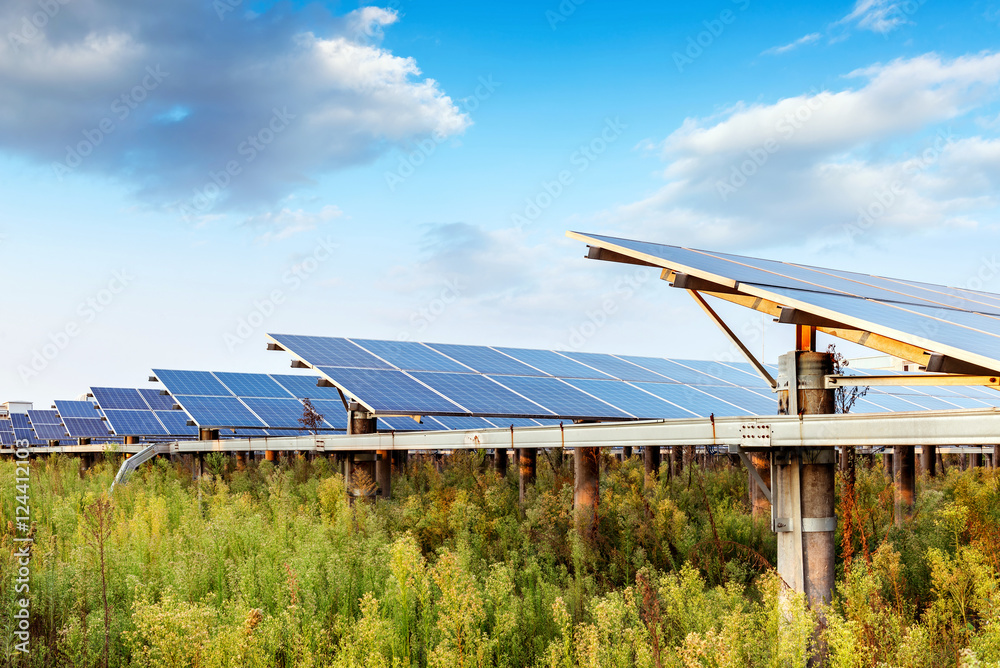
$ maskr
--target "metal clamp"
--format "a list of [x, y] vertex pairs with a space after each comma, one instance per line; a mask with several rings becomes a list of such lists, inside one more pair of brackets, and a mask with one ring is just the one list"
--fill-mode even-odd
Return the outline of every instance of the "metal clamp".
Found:
[[836, 517], [808, 518], [802, 517], [802, 532], [806, 533], [811, 532], [831, 532], [835, 531], [837, 522]]

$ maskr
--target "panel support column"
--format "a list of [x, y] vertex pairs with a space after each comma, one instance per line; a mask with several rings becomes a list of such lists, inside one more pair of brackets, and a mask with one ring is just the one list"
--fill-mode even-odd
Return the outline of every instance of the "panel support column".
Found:
[[494, 450], [494, 467], [497, 474], [502, 478], [506, 477], [508, 466], [508, 453], [506, 447], [501, 448], [499, 447]]
[[622, 458], [624, 462], [631, 458], [633, 452], [631, 446], [623, 446], [622, 451]]
[[935, 477], [937, 473], [937, 448], [933, 445], [923, 445], [921, 452], [921, 463], [923, 471], [930, 477]]
[[528, 486], [534, 484], [536, 476], [537, 448], [519, 448], [519, 499], [521, 504], [524, 504]]
[[[763, 492], [755, 482], [752, 476], [748, 476], [749, 481], [751, 508], [754, 517], [769, 517], [771, 513], [771, 504]], [[770, 453], [764, 452], [749, 452], [748, 459], [764, 483], [766, 487], [771, 488], [771, 472]]]
[[391, 451], [387, 450], [377, 450], [375, 463], [376, 483], [378, 486], [378, 493], [381, 498], [387, 499], [391, 498]]
[[645, 474], [645, 481], [648, 486], [653, 486], [657, 480], [661, 462], [661, 450], [660, 446], [644, 446], [643, 451], [643, 459]]
[[912, 512], [915, 499], [915, 446], [896, 446], [893, 458], [894, 469], [893, 473], [895, 492], [895, 526], [902, 526], [905, 521], [912, 518]]
[[[773, 453], [775, 470], [771, 497], [775, 500], [774, 527], [778, 535], [778, 573], [794, 590], [804, 592], [810, 605], [815, 608], [831, 601], [835, 572], [835, 484], [836, 454], [833, 448], [797, 448]], [[779, 413], [794, 415], [835, 413], [834, 391], [826, 389], [824, 377], [833, 371], [832, 354], [801, 350], [782, 355], [779, 359]], [[797, 339], [800, 345], [813, 344], [810, 332], [800, 332]]]
[[599, 501], [600, 455], [600, 447], [575, 447], [574, 452], [574, 519], [578, 533], [585, 534], [594, 529]]

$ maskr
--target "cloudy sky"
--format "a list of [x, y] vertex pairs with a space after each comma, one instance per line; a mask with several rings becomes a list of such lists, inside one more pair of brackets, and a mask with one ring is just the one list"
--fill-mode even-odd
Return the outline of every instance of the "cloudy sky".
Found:
[[[996, 267], [1000, 218], [1000, 5], [992, 1], [957, 3], [884, 0], [820, 3], [720, 0], [704, 3], [615, 3], [591, 0], [485, 3], [392, 0], [384, 4], [219, 0], [9, 0], [0, 6], [0, 275], [4, 287], [0, 400], [74, 398], [92, 385], [142, 386], [152, 367], [283, 372], [288, 356], [265, 352], [264, 332], [509, 345], [726, 360], [731, 349], [688, 297], [660, 282], [654, 270], [584, 261], [585, 247], [564, 238], [567, 228], [965, 286], [986, 276], [983, 289], [1000, 292]], [[769, 359], [791, 347], [791, 332], [741, 310], [724, 310], [752, 348]]]

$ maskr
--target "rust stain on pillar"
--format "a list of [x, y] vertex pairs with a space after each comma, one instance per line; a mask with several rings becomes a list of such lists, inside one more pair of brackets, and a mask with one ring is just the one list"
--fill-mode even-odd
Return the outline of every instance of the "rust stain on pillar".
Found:
[[524, 502], [528, 485], [534, 485], [536, 474], [537, 452], [537, 448], [519, 448], [519, 500], [522, 505]]
[[599, 447], [577, 447], [574, 451], [574, 519], [577, 530], [581, 533], [586, 533], [594, 529], [599, 501], [600, 452]]

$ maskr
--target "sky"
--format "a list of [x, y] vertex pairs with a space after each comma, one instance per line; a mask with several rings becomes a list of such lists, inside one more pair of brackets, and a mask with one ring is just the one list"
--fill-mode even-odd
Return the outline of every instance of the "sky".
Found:
[[[488, 3], [400, 0], [374, 4], [232, 0], [7, 0], [0, 9], [0, 280], [4, 293], [0, 332], [0, 400], [50, 401], [77, 397], [91, 386], [145, 387], [151, 368], [286, 372], [289, 355], [265, 350], [266, 332], [532, 347], [719, 360], [738, 359], [729, 343], [688, 296], [667, 286], [653, 269], [584, 260], [585, 246], [564, 236], [570, 229], [1000, 292], [1000, 207], [1000, 3], [878, 0], [814, 3], [749, 0], [614, 3], [589, 0]], [[719, 307], [735, 331], [767, 362], [793, 347], [791, 329], [737, 307]]]

